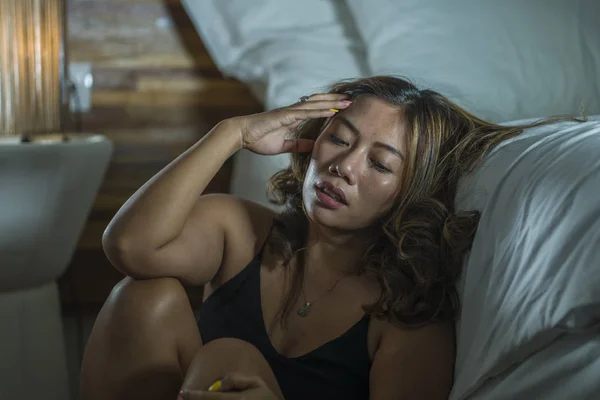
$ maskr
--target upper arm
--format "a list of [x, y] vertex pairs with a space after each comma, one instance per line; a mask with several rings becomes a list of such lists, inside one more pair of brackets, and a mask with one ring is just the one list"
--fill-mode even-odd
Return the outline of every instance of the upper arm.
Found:
[[257, 204], [224, 194], [209, 194], [199, 197], [180, 234], [175, 239], [154, 251], [142, 251], [130, 260], [130, 265], [125, 272], [136, 278], [149, 278], [170, 276], [180, 279], [183, 283], [191, 285], [203, 285], [212, 280], [222, 266], [233, 265], [251, 260], [257, 242], [266, 236], [266, 230], [270, 223], [269, 217], [273, 212]]
[[379, 347], [375, 354], [370, 374], [371, 400], [382, 400], [395, 398], [428, 400], [447, 399], [452, 387], [455, 356], [454, 324], [432, 324], [418, 328], [400, 328], [387, 323], [383, 330]]

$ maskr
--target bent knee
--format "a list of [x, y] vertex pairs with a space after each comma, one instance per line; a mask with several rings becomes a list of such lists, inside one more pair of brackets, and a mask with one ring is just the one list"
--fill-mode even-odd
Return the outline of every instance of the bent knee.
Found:
[[224, 337], [213, 340], [205, 345], [206, 346], [214, 347], [216, 350], [223, 351], [229, 353], [242, 354], [246, 354], [252, 356], [263, 356], [260, 352], [255, 346], [248, 342], [237, 338]]
[[261, 352], [252, 344], [243, 340], [235, 338], [220, 338], [211, 341], [205, 345], [201, 352], [214, 354], [219, 356], [224, 364], [229, 367], [241, 368], [243, 370], [253, 369], [263, 367], [268, 364]]
[[279, 387], [270, 366], [260, 351], [253, 345], [243, 340], [232, 338], [219, 338], [211, 341], [201, 347], [197, 352], [186, 374], [183, 388], [205, 390], [214, 382], [230, 373], [236, 372], [251, 376], [260, 376], [275, 393], [280, 393]]
[[111, 308], [113, 312], [130, 318], [137, 318], [147, 316], [154, 318], [160, 317], [161, 314], [168, 313], [174, 308], [178, 308], [189, 303], [186, 291], [178, 280], [174, 278], [158, 278], [143, 280], [138, 280], [128, 277], [118, 282], [112, 290], [107, 300], [106, 306]]

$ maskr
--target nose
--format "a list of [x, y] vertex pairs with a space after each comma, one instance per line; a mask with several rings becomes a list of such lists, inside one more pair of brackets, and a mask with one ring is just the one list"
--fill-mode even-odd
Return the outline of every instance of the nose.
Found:
[[337, 170], [338, 175], [344, 179], [349, 185], [356, 185], [358, 175], [360, 171], [361, 165], [361, 159], [363, 158], [359, 151], [351, 151], [346, 153], [338, 159]]

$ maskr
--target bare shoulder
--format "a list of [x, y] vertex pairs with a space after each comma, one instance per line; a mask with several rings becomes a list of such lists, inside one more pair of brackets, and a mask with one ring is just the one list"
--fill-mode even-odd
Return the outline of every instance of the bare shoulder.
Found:
[[[452, 386], [455, 355], [455, 341], [454, 326], [453, 322], [443, 323], [432, 323], [418, 327], [406, 327], [386, 321], [375, 321], [374, 327], [380, 335], [378, 347], [376, 351], [371, 371], [372, 380], [374, 384], [371, 398], [376, 399], [390, 398], [400, 396], [408, 398], [431, 399], [438, 399], [447, 398]], [[402, 370], [401, 374], [386, 372]], [[431, 386], [430, 381], [434, 381], [438, 384]]]
[[454, 325], [451, 323], [430, 323], [425, 325], [414, 327], [403, 326], [397, 323], [388, 321], [378, 320], [374, 322], [375, 329], [380, 333], [380, 345], [378, 350], [388, 350], [392, 348], [404, 348], [409, 349], [415, 344], [431, 344], [438, 343], [441, 345], [454, 345]]
[[223, 229], [225, 237], [225, 245], [222, 262], [219, 272], [215, 278], [216, 283], [228, 280], [252, 260], [265, 242], [277, 213], [273, 210], [257, 203], [229, 194], [216, 193], [202, 196], [201, 204], [197, 208], [203, 212], [211, 212], [213, 218], [218, 219]]

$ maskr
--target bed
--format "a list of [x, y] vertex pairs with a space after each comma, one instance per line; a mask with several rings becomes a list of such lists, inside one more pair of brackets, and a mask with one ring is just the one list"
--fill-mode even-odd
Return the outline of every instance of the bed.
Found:
[[[537, 0], [523, 1], [459, 0], [455, 1], [381, 0], [254, 0], [185, 0], [183, 4], [222, 74], [244, 81], [268, 110], [295, 102], [301, 96], [323, 90], [339, 79], [382, 74], [402, 75], [420, 86], [437, 90], [477, 115], [497, 123], [512, 124], [557, 115], [586, 116], [587, 123], [565, 122], [529, 130], [493, 150], [473, 173], [462, 179], [456, 202], [458, 209], [478, 209], [483, 216], [458, 286], [463, 306], [457, 325], [457, 359], [452, 399], [600, 399], [600, 160], [600, 3], [596, 0]], [[236, 155], [231, 192], [269, 206], [265, 192], [267, 177], [288, 164], [287, 156], [265, 157], [243, 151]]]

